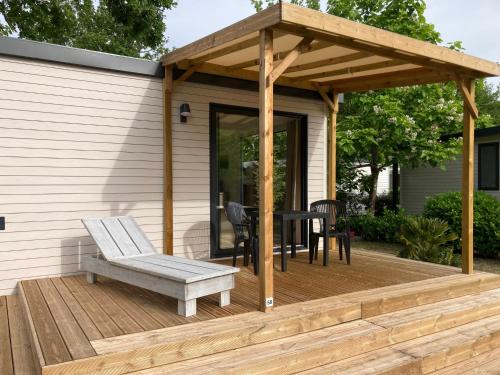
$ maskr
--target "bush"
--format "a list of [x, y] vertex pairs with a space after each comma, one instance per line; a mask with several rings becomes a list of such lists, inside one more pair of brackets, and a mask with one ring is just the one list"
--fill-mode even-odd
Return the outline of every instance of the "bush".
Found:
[[389, 210], [385, 210], [381, 216], [375, 216], [370, 213], [368, 213], [350, 218], [350, 227], [365, 240], [370, 241], [399, 242], [399, 232], [400, 226], [408, 220], [408, 217], [402, 209], [396, 212]]
[[[485, 257], [498, 257], [500, 254], [500, 201], [488, 194], [483, 192], [476, 192], [474, 195], [474, 248], [478, 255]], [[438, 218], [447, 222], [452, 231], [460, 235], [461, 231], [461, 194], [458, 192], [448, 192], [427, 199], [423, 214], [427, 218]], [[460, 241], [458, 238], [454, 243], [454, 246], [457, 250], [461, 248]]]
[[451, 243], [458, 238], [455, 233], [451, 232], [448, 224], [444, 221], [436, 218], [414, 217], [408, 219], [406, 223], [401, 226], [401, 234], [400, 238], [404, 247], [399, 253], [400, 257], [448, 265], [459, 266], [461, 256], [454, 254]]

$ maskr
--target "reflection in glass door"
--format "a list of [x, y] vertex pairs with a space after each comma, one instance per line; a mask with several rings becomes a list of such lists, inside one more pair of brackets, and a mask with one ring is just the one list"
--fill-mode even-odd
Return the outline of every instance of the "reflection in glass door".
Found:
[[[258, 127], [259, 129], [258, 111], [254, 109], [216, 105], [211, 105], [210, 113], [211, 163], [211, 251], [213, 258], [230, 255], [234, 245], [233, 229], [225, 214], [224, 207], [228, 200], [238, 202], [247, 207], [258, 207], [259, 145]], [[274, 209], [304, 209], [306, 200], [306, 174], [307, 120], [306, 116], [286, 113], [274, 113]], [[297, 243], [303, 242], [302, 228], [297, 228]], [[280, 237], [275, 235], [276, 240]]]

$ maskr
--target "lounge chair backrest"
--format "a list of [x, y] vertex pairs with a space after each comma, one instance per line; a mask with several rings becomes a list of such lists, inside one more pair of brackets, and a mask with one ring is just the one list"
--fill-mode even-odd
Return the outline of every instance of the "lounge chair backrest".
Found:
[[157, 253], [154, 247], [140, 228], [133, 217], [112, 217], [108, 218], [90, 218], [81, 220], [99, 248], [103, 256], [108, 260], [148, 254], [155, 254]]

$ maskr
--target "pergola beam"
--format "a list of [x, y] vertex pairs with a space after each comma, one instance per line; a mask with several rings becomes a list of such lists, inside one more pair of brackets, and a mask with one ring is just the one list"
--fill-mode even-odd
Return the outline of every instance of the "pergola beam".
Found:
[[260, 61], [259, 84], [259, 300], [260, 310], [266, 312], [271, 310], [274, 304], [273, 292], [273, 83], [271, 76], [273, 69], [273, 30], [265, 29], [260, 32]]
[[311, 45], [314, 39], [305, 37], [296, 46], [296, 47], [289, 52], [273, 70], [271, 74], [270, 78], [273, 82], [277, 80], [290, 66], [303, 52], [305, 50]]
[[408, 64], [406, 62], [398, 60], [389, 60], [380, 62], [338, 69], [306, 75], [303, 75], [291, 78], [292, 83], [293, 82], [307, 81], [309, 80], [327, 78], [336, 76], [341, 75], [351, 74], [365, 72], [369, 72], [373, 70], [384, 69], [384, 68], [395, 67]]
[[[332, 97], [332, 107], [330, 113], [330, 128], [328, 134], [328, 142], [329, 146], [328, 153], [328, 199], [335, 200], [336, 198], [336, 192], [337, 170], [336, 166], [337, 158], [337, 114], [339, 110], [339, 93], [333, 90]], [[335, 238], [330, 238], [329, 245], [329, 249], [333, 252], [336, 248], [336, 242]]]
[[[242, 69], [259, 66], [259, 59], [252, 59], [227, 67], [228, 71]], [[330, 43], [326, 42], [321, 42], [314, 43], [310, 45], [305, 49], [303, 50], [302, 55], [303, 55], [323, 49], [328, 48], [334, 46]], [[281, 52], [275, 53], [273, 56], [274, 61], [279, 61], [289, 54], [292, 50], [288, 50]]]
[[190, 76], [196, 72], [199, 67], [199, 65], [194, 65], [190, 67], [185, 71], [184, 71], [182, 75], [174, 81], [174, 85], [175, 84], [186, 81]]
[[191, 65], [195, 65], [199, 64], [230, 54], [241, 50], [259, 45], [260, 37], [254, 37], [238, 43], [227, 46], [218, 50], [198, 57], [193, 59], [189, 60]]
[[366, 52], [356, 52], [345, 55], [326, 59], [297, 65], [292, 66], [287, 69], [285, 73], [291, 73], [319, 68], [325, 66], [329, 65], [333, 65], [356, 61], [369, 57], [373, 56], [373, 54]]
[[334, 112], [335, 110], [335, 106], [334, 102], [330, 99], [327, 92], [327, 88], [325, 87], [314, 84], [318, 92], [322, 98], [323, 100], [330, 110], [330, 111]]
[[459, 78], [457, 80], [457, 86], [463, 98], [464, 102], [465, 106], [466, 105], [468, 110], [472, 116], [476, 119], [479, 117], [479, 113], [473, 97], [472, 96], [466, 83], [463, 79]]
[[[299, 27], [289, 24], [280, 24], [279, 28], [292, 34], [300, 36], [309, 36], [321, 41], [329, 42], [343, 47], [360, 51], [368, 52], [372, 54], [387, 58], [405, 61], [409, 64], [413, 64], [430, 67], [440, 71], [452, 74], [459, 72], [462, 76], [470, 76], [471, 72], [461, 67], [448, 62], [435, 59], [400, 50], [394, 49], [371, 43], [325, 32], [321, 32], [310, 28]], [[475, 76], [482, 76], [478, 72]], [[484, 76], [488, 76], [486, 73]]]
[[462, 183], [462, 216], [461, 220], [462, 228], [462, 272], [466, 274], [473, 274], [473, 205], [474, 183], [474, 136], [475, 118], [469, 107], [468, 100], [474, 105], [475, 89], [474, 80], [461, 81], [464, 87], [464, 91], [468, 93], [468, 99], [464, 95], [463, 136]]
[[319, 86], [334, 87], [340, 92], [356, 92], [389, 88], [410, 86], [426, 84], [447, 82], [453, 80], [453, 76], [449, 74], [445, 74], [424, 68], [418, 68], [414, 69], [390, 73], [382, 73], [377, 75], [365, 76], [323, 82], [319, 82]]

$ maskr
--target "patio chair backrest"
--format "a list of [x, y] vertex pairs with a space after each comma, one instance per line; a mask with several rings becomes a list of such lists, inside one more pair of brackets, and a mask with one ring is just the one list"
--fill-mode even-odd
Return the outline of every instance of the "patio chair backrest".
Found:
[[[342, 201], [336, 200], [319, 200], [311, 203], [310, 207], [310, 211], [313, 212], [329, 213], [329, 222], [332, 227], [336, 226], [338, 219], [345, 220], [347, 219], [347, 212], [346, 203]], [[321, 231], [323, 221], [320, 219]]]
[[226, 206], [226, 214], [228, 219], [230, 223], [234, 225], [238, 225], [245, 224], [247, 221], [247, 216], [243, 206], [240, 203], [229, 201]]
[[135, 256], [147, 254], [157, 254], [156, 250], [138, 225], [133, 217], [111, 217], [107, 218], [93, 218], [83, 219], [82, 221], [89, 233], [96, 243], [104, 258], [108, 260]]

